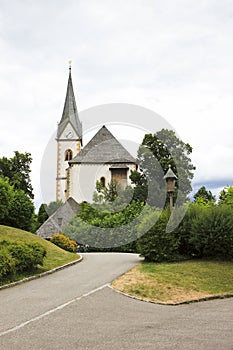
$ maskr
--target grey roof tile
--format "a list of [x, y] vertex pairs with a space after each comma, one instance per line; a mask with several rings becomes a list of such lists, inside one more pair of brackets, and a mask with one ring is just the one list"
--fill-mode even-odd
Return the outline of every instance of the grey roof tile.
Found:
[[[59, 230], [64, 228], [77, 213], [79, 212], [80, 208], [77, 202], [71, 197], [67, 200], [67, 201], [52, 214], [39, 228], [36, 232], [37, 235], [43, 238], [50, 238], [52, 237], [54, 233], [59, 233]], [[62, 223], [61, 227], [59, 227], [58, 220], [58, 218], [62, 218]]]
[[109, 163], [107, 164], [116, 163], [136, 163], [136, 160], [132, 156], [121, 144], [112, 134], [107, 128], [108, 127], [103, 126], [97, 133], [89, 142], [68, 164], [102, 164]]

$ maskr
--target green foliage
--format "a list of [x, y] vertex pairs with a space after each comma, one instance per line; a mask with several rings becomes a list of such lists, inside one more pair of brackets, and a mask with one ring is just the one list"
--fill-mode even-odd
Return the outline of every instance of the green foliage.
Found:
[[46, 207], [45, 205], [45, 208], [47, 212], [48, 216], [51, 216], [58, 208], [62, 206], [62, 204], [63, 204], [61, 200], [57, 200], [59, 201], [54, 201], [50, 202]]
[[0, 158], [0, 176], [4, 178], [8, 178], [11, 185], [17, 190], [22, 190], [32, 199], [34, 198], [32, 185], [31, 184], [30, 174], [31, 170], [30, 167], [32, 160], [30, 153], [20, 153], [16, 150], [13, 157], [9, 159], [5, 157]]
[[136, 185], [134, 188], [133, 199], [137, 201], [145, 203], [147, 201], [148, 195], [148, 182], [147, 182], [145, 174], [141, 173], [137, 172], [139, 171], [133, 170], [135, 171], [131, 171], [130, 180], [131, 178], [132, 183]]
[[186, 214], [183, 220], [175, 231], [175, 233], [180, 240], [179, 252], [183, 255], [191, 257], [222, 259], [233, 259], [233, 218], [231, 206], [225, 205], [216, 205], [196, 202], [190, 205]]
[[3, 224], [28, 230], [32, 229], [33, 221], [34, 206], [31, 200], [34, 198], [30, 177], [30, 166], [32, 159], [30, 153], [23, 154], [16, 151], [13, 157], [9, 159], [5, 157], [0, 158], [0, 196], [1, 200], [0, 207], [0, 224]]
[[23, 190], [14, 190], [12, 186], [10, 186], [8, 180], [0, 178], [0, 195], [1, 199], [0, 206], [0, 224], [3, 224], [24, 229], [29, 231], [31, 229], [33, 213], [34, 213], [34, 206], [30, 199]]
[[112, 202], [118, 197], [117, 190], [117, 185], [115, 181], [111, 181], [107, 186], [107, 187], [104, 188], [104, 197], [106, 201]]
[[198, 215], [194, 218], [192, 223], [190, 241], [194, 246], [198, 257], [218, 258], [223, 259], [233, 259], [233, 221], [232, 208], [225, 205], [221, 205], [223, 206], [209, 207], [199, 209]]
[[36, 222], [34, 223], [33, 227], [35, 227], [34, 232], [46, 221], [49, 217], [50, 216], [63, 204], [61, 200], [57, 201], [53, 201], [48, 204], [43, 203], [43, 204], [40, 205], [38, 213]]
[[32, 218], [34, 211], [34, 206], [30, 199], [25, 193], [23, 190], [18, 190], [13, 192], [12, 198], [9, 206], [9, 210], [8, 219], [6, 220], [8, 225], [11, 226], [30, 231], [32, 222]]
[[210, 202], [214, 203], [215, 201], [215, 197], [212, 193], [212, 192], [207, 190], [205, 187], [206, 186], [202, 186], [196, 193], [194, 196], [195, 202], [197, 202], [202, 203], [200, 202], [206, 203]]
[[37, 265], [43, 265], [43, 260], [46, 254], [46, 250], [38, 243], [29, 244], [25, 243], [21, 242], [23, 243], [14, 243], [8, 244], [8, 249], [12, 256], [15, 261], [15, 268], [17, 272], [28, 271], [35, 269]]
[[136, 186], [134, 199], [145, 201], [146, 200], [148, 204], [162, 208], [164, 207], [166, 192], [163, 176], [167, 171], [170, 165], [173, 171], [178, 177], [176, 185], [181, 192], [184, 198], [191, 192], [191, 182], [195, 168], [191, 163], [189, 156], [192, 152], [192, 148], [189, 144], [182, 141], [175, 135], [174, 131], [162, 129], [162, 130], [153, 135], [151, 134], [146, 134], [138, 151], [138, 162], [141, 172], [133, 172], [131, 175], [131, 179]]
[[50, 240], [50, 242], [51, 242], [56, 245], [65, 250], [71, 252], [76, 252], [78, 244], [73, 240], [72, 240], [63, 234], [54, 234]]
[[144, 207], [144, 204], [139, 202], [134, 202], [127, 205], [117, 202], [110, 203], [94, 204], [82, 203], [80, 206], [81, 209], [77, 216], [64, 228], [64, 233], [69, 237], [82, 244], [88, 244], [92, 247], [112, 247], [121, 246], [137, 239], [137, 232], [136, 227], [138, 224], [139, 216]]
[[15, 269], [14, 270], [15, 264], [15, 262], [12, 256], [9, 251], [5, 248], [1, 248], [0, 251], [0, 279], [1, 279], [5, 277], [14, 273]]
[[225, 204], [233, 206], [233, 186], [226, 186], [220, 193], [219, 200], [219, 204]]
[[96, 190], [93, 195], [93, 199], [95, 203], [102, 203], [105, 201], [109, 202], [113, 202], [118, 197], [117, 188], [117, 184], [115, 181], [111, 181], [105, 188], [102, 184], [101, 181], [97, 181], [96, 184]]
[[[166, 227], [168, 223], [169, 217], [169, 213], [168, 209], [155, 213], [151, 213], [151, 215], [155, 215], [159, 216], [157, 221], [143, 236], [138, 239], [137, 243], [137, 247], [140, 254], [144, 256], [146, 261], [160, 262], [169, 260], [170, 261], [176, 259], [178, 255], [179, 239], [173, 232], [170, 233], [166, 232]], [[147, 218], [143, 224], [147, 224]]]
[[42, 225], [48, 218], [49, 217], [47, 211], [47, 205], [45, 204], [41, 204], [39, 208], [38, 214], [37, 217], [38, 227]]
[[11, 242], [6, 240], [0, 241], [0, 277], [6, 277], [10, 275], [27, 271], [32, 271], [39, 265], [43, 266], [43, 260], [46, 255], [46, 251], [44, 247], [38, 243]]
[[12, 188], [7, 180], [0, 177], [0, 199], [1, 197], [0, 204], [0, 223], [3, 224], [7, 223], [7, 219], [9, 215], [10, 206], [13, 194], [13, 192]]

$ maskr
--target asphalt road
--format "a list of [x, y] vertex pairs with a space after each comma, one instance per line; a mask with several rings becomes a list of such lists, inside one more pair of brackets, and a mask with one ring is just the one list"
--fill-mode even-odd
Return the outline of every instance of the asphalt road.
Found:
[[108, 287], [108, 282], [129, 269], [139, 261], [139, 256], [131, 254], [88, 254], [83, 254], [84, 258], [83, 262], [51, 275], [8, 289], [0, 290], [0, 350], [36, 350], [40, 349], [47, 350], [99, 349], [104, 350], [139, 349], [164, 349], [233, 350], [233, 299], [218, 300], [179, 306], [164, 306], [138, 301], [124, 296], [114, 291]]

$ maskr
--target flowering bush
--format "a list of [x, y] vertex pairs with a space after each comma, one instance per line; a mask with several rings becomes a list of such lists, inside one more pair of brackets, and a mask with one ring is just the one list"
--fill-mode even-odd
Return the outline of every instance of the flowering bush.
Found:
[[68, 237], [63, 234], [57, 234], [55, 233], [52, 237], [50, 241], [61, 248], [70, 252], [76, 252], [78, 244], [73, 240], [69, 239]]

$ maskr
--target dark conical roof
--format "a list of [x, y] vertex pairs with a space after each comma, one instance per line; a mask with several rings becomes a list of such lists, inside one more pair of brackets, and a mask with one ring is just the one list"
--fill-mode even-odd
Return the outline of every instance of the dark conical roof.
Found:
[[171, 165], [169, 165], [169, 169], [168, 170], [164, 176], [163, 178], [165, 179], [172, 178], [177, 179], [177, 176], [176, 176], [171, 168]]
[[71, 67], [69, 70], [69, 75], [67, 89], [64, 107], [62, 117], [59, 124], [58, 125], [57, 137], [59, 138], [64, 130], [69, 121], [80, 139], [82, 139], [82, 125], [79, 119], [73, 88], [71, 73]]
[[97, 133], [89, 142], [69, 163], [72, 164], [86, 164], [90, 163], [94, 164], [117, 163], [136, 163], [136, 161], [131, 155], [112, 134], [104, 125]]

